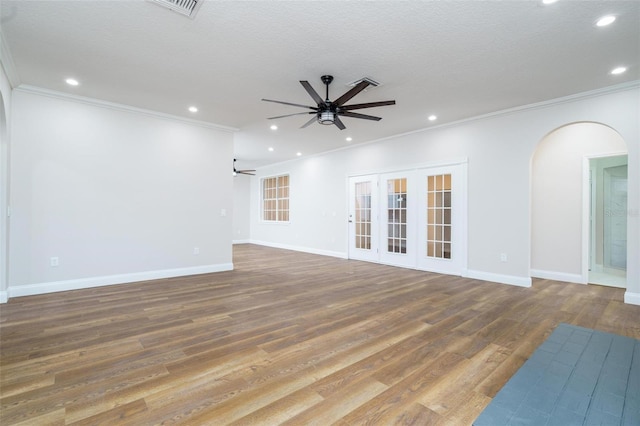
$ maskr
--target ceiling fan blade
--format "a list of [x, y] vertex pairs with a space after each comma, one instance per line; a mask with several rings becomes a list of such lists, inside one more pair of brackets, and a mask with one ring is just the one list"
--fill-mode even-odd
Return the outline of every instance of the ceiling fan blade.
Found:
[[341, 109], [346, 111], [358, 109], [369, 108], [383, 106], [394, 105], [396, 104], [395, 100], [388, 100], [390, 101], [385, 101], [365, 103], [359, 104], [345, 105], [341, 107]]
[[370, 83], [363, 80], [332, 103], [336, 105], [336, 106], [340, 106], [352, 98], [366, 88]]
[[299, 81], [316, 103], [318, 105], [323, 105], [325, 102], [310, 84], [308, 81]]
[[378, 121], [381, 120], [381, 117], [377, 117], [369, 115], [362, 114], [350, 112], [342, 112], [337, 114], [347, 117], [363, 119]]
[[317, 121], [317, 116], [312, 118], [302, 126], [299, 128], [305, 128], [307, 127], [314, 122]]
[[303, 115], [314, 114], [317, 112], [315, 111], [308, 111], [310, 112], [306, 112], [296, 113], [284, 115], [272, 117], [268, 117], [267, 119], [277, 119], [292, 116], [299, 115]]
[[267, 99], [260, 99], [263, 101], [272, 102], [287, 105], [299, 107], [312, 109], [317, 110], [317, 107], [310, 106], [287, 102], [275, 100]]
[[252, 171], [247, 171], [241, 170], [236, 172], [239, 174], [243, 174], [248, 175], [255, 176], [255, 173], [249, 173]]
[[340, 130], [344, 130], [346, 127], [342, 121], [341, 121], [337, 115], [335, 115], [334, 118], [334, 123]]

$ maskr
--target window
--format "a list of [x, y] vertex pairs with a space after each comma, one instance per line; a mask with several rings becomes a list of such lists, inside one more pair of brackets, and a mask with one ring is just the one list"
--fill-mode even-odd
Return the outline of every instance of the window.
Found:
[[355, 248], [371, 250], [371, 182], [367, 181], [365, 182], [360, 182], [355, 184]]
[[289, 221], [289, 175], [282, 175], [280, 176], [265, 178], [262, 181], [262, 218], [264, 221], [285, 222]]
[[444, 174], [442, 175], [428, 176], [427, 209], [427, 257], [446, 259], [451, 259], [451, 244], [452, 240], [451, 235], [451, 174]]
[[398, 179], [392, 179], [387, 181], [387, 196], [388, 200], [387, 204], [388, 224], [388, 252], [393, 253], [399, 253], [406, 254], [407, 246], [407, 236], [406, 232], [407, 226], [407, 178], [400, 178]]

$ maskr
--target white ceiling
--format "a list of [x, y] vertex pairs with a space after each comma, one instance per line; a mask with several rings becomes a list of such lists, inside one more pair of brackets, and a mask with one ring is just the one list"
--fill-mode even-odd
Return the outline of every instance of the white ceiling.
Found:
[[[354, 144], [502, 110], [640, 79], [640, 1], [561, 1], [547, 6], [538, 1], [205, 1], [193, 20], [143, 0], [115, 1], [0, 1], [3, 42], [10, 50], [19, 83], [109, 101], [237, 128], [235, 151], [241, 169], [292, 159], [298, 151], [306, 155], [347, 146], [346, 137], [351, 135]], [[366, 76], [383, 83], [354, 97], [349, 104], [394, 99], [398, 104], [361, 111], [384, 118], [378, 122], [345, 118], [346, 130], [314, 123], [309, 128], [299, 129], [308, 119], [307, 115], [277, 119], [278, 131], [270, 130], [267, 117], [304, 111], [298, 108], [260, 101], [264, 98], [314, 105], [298, 80], [308, 80], [323, 97], [322, 74], [335, 76], [329, 95], [333, 100], [349, 89], [345, 84]], [[594, 22], [606, 13], [618, 16], [615, 24], [598, 29]], [[629, 68], [625, 74], [614, 76], [608, 72], [620, 64]], [[65, 84], [67, 76], [80, 80], [76, 88]], [[186, 109], [195, 104], [200, 110], [194, 115]], [[431, 113], [439, 117], [434, 123], [426, 119]]]

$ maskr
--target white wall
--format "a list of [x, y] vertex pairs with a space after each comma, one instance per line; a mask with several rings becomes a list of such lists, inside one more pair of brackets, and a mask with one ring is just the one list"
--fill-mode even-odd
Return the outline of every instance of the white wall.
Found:
[[7, 214], [9, 186], [9, 159], [11, 108], [11, 86], [4, 68], [4, 64], [0, 62], [0, 303], [5, 303], [8, 298], [8, 276], [7, 272], [8, 266], [7, 262], [8, 252], [8, 221]]
[[[378, 142], [262, 168], [252, 183], [251, 194], [251, 240], [258, 243], [340, 256], [347, 256], [347, 176], [352, 175], [406, 168], [416, 165], [468, 158], [468, 275], [477, 278], [522, 285], [530, 281], [531, 237], [531, 159], [539, 144], [548, 133], [569, 123], [588, 121], [603, 123], [617, 131], [625, 142], [629, 153], [629, 257], [640, 260], [640, 139], [638, 126], [640, 90], [636, 82], [604, 91], [585, 94], [404, 135]], [[291, 223], [287, 225], [262, 223], [259, 219], [259, 177], [288, 172], [291, 176]], [[625, 298], [628, 302], [640, 304], [640, 261], [627, 270], [629, 284]], [[508, 262], [500, 262], [500, 253], [508, 254]], [[573, 265], [562, 265], [561, 269], [569, 274]]]
[[252, 178], [250, 175], [241, 175], [239, 174], [233, 178], [233, 220], [232, 224], [233, 228], [233, 239], [234, 243], [240, 243], [247, 242], [250, 238], [250, 185]]
[[[119, 106], [22, 87], [13, 91], [11, 178], [11, 198], [9, 288], [9, 297], [98, 285], [232, 269], [232, 233], [233, 185], [231, 171], [233, 155], [233, 135], [230, 131], [202, 123], [191, 122]], [[59, 266], [51, 267], [51, 257], [59, 258]]]
[[574, 123], [553, 131], [539, 144], [532, 161], [532, 272], [534, 276], [586, 283], [587, 276], [583, 276], [583, 228], [582, 219], [584, 207], [583, 200], [584, 191], [583, 184], [584, 178], [585, 158], [597, 156], [626, 153], [626, 144], [620, 135], [609, 127], [596, 123]]

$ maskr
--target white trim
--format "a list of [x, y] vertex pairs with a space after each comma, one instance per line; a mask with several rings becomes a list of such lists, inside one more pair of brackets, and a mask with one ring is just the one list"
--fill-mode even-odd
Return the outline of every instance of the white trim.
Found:
[[[589, 264], [591, 259], [590, 254], [590, 246], [592, 243], [591, 223], [592, 203], [592, 183], [590, 182], [591, 174], [590, 165], [591, 161], [589, 157], [585, 156], [582, 161], [583, 162], [582, 173], [582, 203], [581, 232], [582, 236], [581, 253], [581, 276], [578, 277], [578, 281], [572, 281], [568, 279], [564, 279], [546, 278], [561, 281], [566, 281], [585, 284], [588, 282]], [[569, 274], [558, 273], [561, 275], [573, 275]]]
[[627, 291], [626, 291], [624, 295], [624, 303], [628, 304], [639, 305], [640, 305], [640, 293], [634, 293]]
[[586, 277], [580, 274], [573, 274], [561, 272], [532, 269], [530, 272], [532, 277], [557, 281], [567, 282], [579, 284], [588, 284], [587, 280], [588, 276]]
[[8, 302], [8, 292], [6, 291], [0, 291], [0, 304], [3, 304]]
[[531, 287], [532, 281], [530, 277], [525, 277], [506, 275], [474, 270], [467, 270], [466, 277], [480, 280], [504, 284], [506, 284], [523, 287]]
[[263, 246], [295, 251], [307, 253], [327, 256], [339, 258], [344, 259], [348, 259], [347, 253], [343, 252], [332, 251], [298, 246], [294, 246], [286, 244], [276, 243], [264, 241], [254, 240], [250, 240], [250, 243]]
[[43, 96], [74, 102], [81, 103], [89, 105], [118, 111], [131, 112], [162, 119], [183, 122], [192, 125], [230, 132], [236, 132], [240, 129], [208, 122], [201, 121], [159, 112], [127, 105], [86, 97], [59, 92], [34, 86], [21, 84], [13, 90], [21, 92]]
[[14, 88], [20, 85], [20, 79], [15, 66], [12, 55], [8, 46], [6, 43], [6, 38], [0, 28], [0, 62], [10, 83], [12, 88]]
[[233, 263], [218, 264], [193, 267], [152, 271], [136, 273], [93, 277], [63, 281], [39, 283], [19, 286], [9, 286], [8, 293], [11, 298], [16, 297], [35, 295], [56, 292], [83, 289], [104, 286], [121, 284], [159, 279], [220, 272], [233, 270]]
[[[425, 162], [409, 165], [402, 168], [394, 167], [379, 169], [357, 172], [350, 172], [347, 176], [348, 179], [353, 178], [357, 178], [363, 176], [385, 174], [390, 173], [414, 171], [444, 167], [449, 167], [461, 165], [468, 165], [468, 157], [459, 157], [446, 160], [441, 160]], [[469, 182], [465, 181], [465, 185]]]
[[249, 239], [242, 239], [240, 240], [232, 240], [232, 243], [233, 245], [238, 244], [247, 244], [251, 243], [251, 240]]

